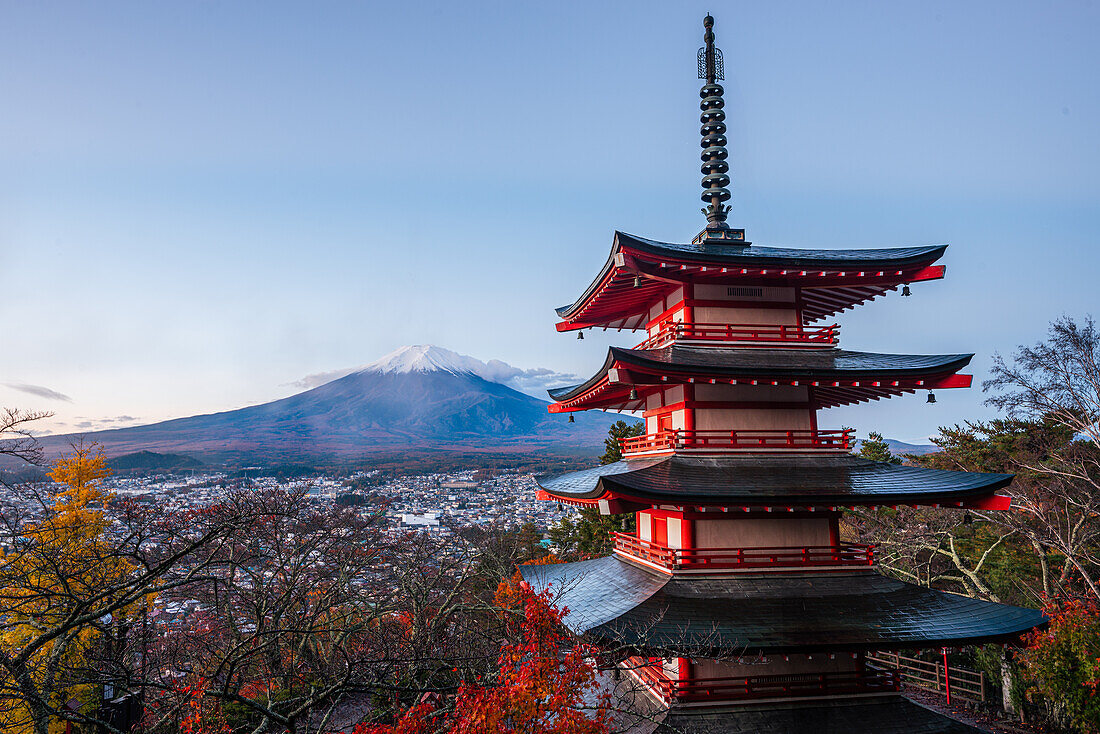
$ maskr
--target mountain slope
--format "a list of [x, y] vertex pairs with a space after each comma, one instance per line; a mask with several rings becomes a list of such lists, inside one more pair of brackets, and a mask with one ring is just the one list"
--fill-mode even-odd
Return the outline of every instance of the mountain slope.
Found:
[[[264, 457], [345, 457], [417, 447], [426, 450], [507, 451], [558, 448], [600, 453], [608, 426], [619, 417], [601, 414], [577, 415], [575, 424], [568, 424], [566, 416], [547, 413], [547, 403], [475, 374], [482, 362], [435, 347], [405, 347], [361, 369], [301, 393], [272, 402], [231, 411], [177, 419], [154, 424], [85, 434], [104, 445], [111, 455], [144, 450], [224, 457], [253, 455]], [[60, 436], [43, 439], [49, 450], [64, 447], [74, 437]]]

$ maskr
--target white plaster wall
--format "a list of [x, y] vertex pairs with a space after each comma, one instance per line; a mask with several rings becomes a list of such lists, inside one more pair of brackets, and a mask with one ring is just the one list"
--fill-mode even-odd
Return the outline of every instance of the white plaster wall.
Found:
[[787, 324], [792, 326], [797, 324], [797, 313], [796, 309], [776, 308], [729, 308], [709, 306], [699, 306], [694, 309], [694, 320], [699, 323], [724, 324], [736, 324], [773, 325]]
[[668, 518], [667, 523], [668, 547], [673, 548], [683, 548], [682, 535], [682, 520], [678, 518]]
[[827, 546], [831, 544], [830, 523], [827, 517], [817, 518], [777, 518], [696, 520], [694, 527], [694, 544], [698, 548], [802, 547], [809, 546]]
[[807, 409], [704, 409], [695, 410], [695, 426], [697, 430], [809, 430], [811, 426], [811, 411]]
[[672, 412], [672, 429], [685, 429], [685, 412], [687, 411], [681, 409]]
[[695, 387], [695, 396], [697, 401], [721, 401], [736, 402], [759, 401], [792, 402], [804, 402], [809, 400], [808, 386], [774, 385], [744, 385], [697, 383]]

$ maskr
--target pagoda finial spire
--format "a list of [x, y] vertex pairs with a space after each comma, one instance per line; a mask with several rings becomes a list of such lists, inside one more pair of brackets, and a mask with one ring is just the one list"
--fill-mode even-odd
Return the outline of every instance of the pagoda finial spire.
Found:
[[708, 14], [703, 20], [705, 45], [698, 52], [698, 76], [706, 81], [700, 91], [701, 103], [701, 146], [703, 201], [708, 205], [702, 209], [708, 221], [706, 229], [698, 238], [739, 241], [743, 244], [743, 231], [730, 231], [726, 223], [727, 215], [731, 207], [723, 203], [730, 198], [727, 157], [723, 87], [717, 82], [724, 79], [724, 68], [722, 51], [715, 47], [714, 18]]

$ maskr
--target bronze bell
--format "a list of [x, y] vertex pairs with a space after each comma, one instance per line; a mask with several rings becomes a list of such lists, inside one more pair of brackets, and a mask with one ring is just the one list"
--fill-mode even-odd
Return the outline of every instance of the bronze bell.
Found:
[[908, 297], [912, 295], [911, 292], [909, 285], [904, 285], [902, 291], [901, 295], [904, 297]]
[[568, 418], [568, 423], [573, 424], [571, 423], [575, 423], [575, 419], [573, 415], [571, 413]]
[[636, 288], [640, 288], [642, 285], [642, 281], [640, 276], [635, 276], [633, 283], [633, 287]]
[[584, 338], [584, 336], [583, 331], [578, 331], [577, 338], [579, 340], [583, 340]]
[[936, 403], [936, 398], [933, 392], [930, 390], [927, 397], [927, 403], [932, 404]]
[[638, 398], [638, 394], [635, 388], [631, 388], [629, 395], [629, 399], [632, 400], [637, 400]]

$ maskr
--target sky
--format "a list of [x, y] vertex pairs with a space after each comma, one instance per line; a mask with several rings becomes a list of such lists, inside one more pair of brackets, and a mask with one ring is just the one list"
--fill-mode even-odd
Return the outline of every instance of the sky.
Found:
[[605, 260], [616, 229], [664, 241], [688, 241], [700, 228], [696, 54], [708, 10], [725, 56], [733, 212], [730, 221], [758, 245], [841, 248], [948, 243], [946, 280], [915, 285], [911, 299], [892, 295], [841, 315], [843, 348], [906, 353], [974, 353], [975, 389], [941, 391], [934, 406], [919, 395], [824, 412], [820, 422], [922, 443], [942, 425], [989, 416], [980, 387], [993, 355], [1042, 338], [1052, 318], [1100, 313], [1100, 89], [1095, 76], [1100, 64], [1100, 2], [1060, 2], [498, 2], [0, 2], [0, 405], [54, 411], [45, 431], [89, 430], [242, 407], [296, 393], [302, 377], [367, 363], [404, 344], [435, 344], [488, 361], [586, 376], [601, 365], [608, 344], [632, 346], [634, 333], [592, 333], [583, 341], [555, 332], [553, 307], [574, 301]]

